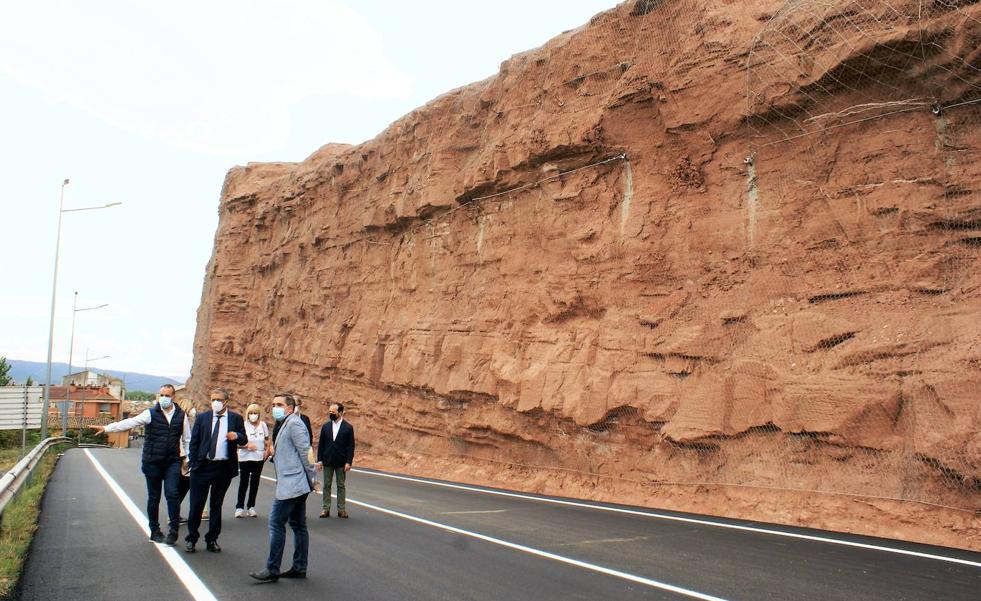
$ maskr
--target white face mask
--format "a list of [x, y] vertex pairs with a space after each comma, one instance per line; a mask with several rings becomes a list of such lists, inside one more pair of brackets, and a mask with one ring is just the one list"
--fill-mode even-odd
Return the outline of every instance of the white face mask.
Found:
[[259, 415], [255, 413], [251, 413], [253, 414], [249, 414], [249, 420], [252, 422], [257, 422], [259, 418]]
[[214, 413], [217, 413], [221, 412], [224, 407], [224, 402], [220, 400], [212, 400], [212, 408]]

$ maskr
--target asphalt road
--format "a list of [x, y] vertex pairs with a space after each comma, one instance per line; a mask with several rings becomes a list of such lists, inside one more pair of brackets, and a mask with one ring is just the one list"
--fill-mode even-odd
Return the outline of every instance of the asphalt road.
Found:
[[[130, 501], [141, 513], [146, 503], [138, 450], [72, 449], [59, 461], [45, 497], [40, 525], [25, 569], [23, 600], [97, 600], [263, 599], [286, 594], [290, 599], [401, 600], [657, 600], [704, 599], [749, 600], [981, 600], [981, 554], [862, 537], [610, 505], [569, 503], [563, 500], [411, 479], [364, 471], [352, 472], [348, 479], [350, 520], [318, 519], [321, 496], [308, 499], [311, 551], [308, 580], [258, 584], [247, 573], [263, 567], [268, 544], [267, 517], [275, 484], [264, 480], [259, 493], [259, 519], [232, 518], [237, 478], [226, 497], [221, 554], [206, 553], [202, 542], [196, 555], [147, 542], [145, 519], [136, 520], [123, 504]], [[288, 540], [283, 569], [288, 568], [292, 542]], [[275, 477], [271, 464], [264, 476]]]

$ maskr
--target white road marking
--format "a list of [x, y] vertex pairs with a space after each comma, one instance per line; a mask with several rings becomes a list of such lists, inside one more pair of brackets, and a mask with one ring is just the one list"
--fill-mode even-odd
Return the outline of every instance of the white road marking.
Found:
[[[348, 497], [347, 502], [383, 513], [453, 533], [475, 538], [486, 542], [577, 567], [630, 581], [704, 601], [726, 601], [725, 599], [640, 576], [563, 556], [479, 533], [470, 531], [356, 500]], [[263, 479], [275, 482], [275, 478], [262, 475]], [[316, 494], [323, 494], [320, 490]]]
[[503, 509], [499, 510], [484, 510], [464, 511], [460, 511], [440, 512], [441, 515], [459, 515], [482, 514], [495, 514], [504, 513], [509, 510]]
[[590, 503], [540, 497], [526, 494], [484, 489], [470, 486], [440, 482], [420, 478], [355, 469], [353, 471], [361, 474], [415, 482], [441, 487], [558, 505], [569, 506], [645, 517], [671, 521], [696, 524], [741, 531], [785, 537], [866, 549], [966, 565], [981, 568], [981, 562], [941, 555], [914, 551], [893, 547], [833, 538], [828, 536], [818, 536], [766, 528], [733, 524], [706, 519], [678, 516], [662, 513], [605, 506]]
[[[216, 598], [174, 548], [159, 544], [154, 544], [154, 546], [164, 559], [195, 601], [218, 601]], [[149, 536], [148, 519], [138, 508], [118, 484], [108, 473], [87, 448], [84, 452], [101, 476], [129, 514], [134, 519], [145, 535]]]

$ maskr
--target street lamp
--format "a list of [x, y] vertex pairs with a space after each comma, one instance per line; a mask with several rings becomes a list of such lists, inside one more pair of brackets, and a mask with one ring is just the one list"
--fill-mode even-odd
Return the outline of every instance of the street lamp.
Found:
[[108, 208], [122, 204], [118, 202], [111, 203], [101, 206], [87, 207], [67, 210], [63, 209], [64, 190], [70, 180], [65, 178], [61, 186], [56, 243], [56, 248], [53, 279], [51, 306], [49, 325], [49, 337], [47, 358], [46, 381], [41, 419], [41, 439], [47, 438], [48, 430], [48, 414], [50, 403], [50, 396], [52, 365], [53, 336], [57, 282], [60, 248], [60, 238], [63, 213]]
[[66, 396], [62, 414], [62, 436], [66, 436], [68, 423], [68, 412], [70, 405], [70, 397], [72, 381], [72, 370], [73, 350], [74, 332], [76, 316], [78, 312], [88, 311], [100, 309], [109, 305], [107, 304], [85, 308], [77, 309], [77, 301], [78, 293], [76, 290], [74, 294], [72, 323], [70, 341], [70, 350], [68, 366], [68, 373], [69, 381], [66, 390]]
[[110, 356], [106, 355], [94, 358], [90, 358], [88, 354], [88, 349], [86, 349], [85, 364], [85, 369], [87, 372], [88, 363], [91, 362], [98, 361], [104, 359], [110, 358]]

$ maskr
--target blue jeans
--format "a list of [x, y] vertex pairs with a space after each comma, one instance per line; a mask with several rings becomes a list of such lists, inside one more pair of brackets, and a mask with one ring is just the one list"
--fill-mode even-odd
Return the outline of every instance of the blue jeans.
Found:
[[294, 551], [292, 569], [305, 572], [307, 567], [309, 540], [306, 522], [306, 509], [305, 505], [308, 494], [285, 500], [274, 499], [269, 518], [270, 548], [266, 566], [269, 571], [274, 574], [279, 574], [286, 540], [285, 525], [287, 521], [293, 531], [294, 543]]
[[169, 462], [144, 462], [141, 467], [146, 480], [148, 496], [147, 503], [147, 514], [151, 533], [160, 529], [159, 516], [159, 507], [161, 496], [161, 484], [167, 503], [170, 530], [176, 532], [179, 527], [180, 497], [179, 489], [180, 475], [180, 460]]

